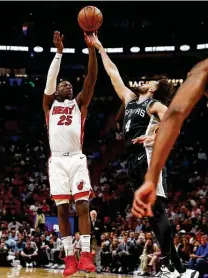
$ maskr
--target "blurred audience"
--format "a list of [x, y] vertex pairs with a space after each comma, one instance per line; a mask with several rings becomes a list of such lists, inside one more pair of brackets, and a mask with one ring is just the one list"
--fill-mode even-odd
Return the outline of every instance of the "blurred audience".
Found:
[[[11, 83], [6, 78], [6, 82], [0, 80], [0, 93], [3, 97], [0, 106], [0, 167], [0, 266], [17, 266], [19, 262], [22, 266], [33, 267], [63, 268], [63, 262], [64, 252], [59, 235], [55, 230], [49, 232], [45, 220], [47, 216], [57, 216], [56, 206], [50, 196], [47, 168], [47, 160], [49, 153], [47, 135], [42, 108], [42, 94], [45, 80], [39, 80], [32, 86], [28, 81], [23, 79], [21, 84]], [[88, 159], [88, 164], [95, 196], [91, 201], [92, 247], [98, 272], [128, 273], [155, 274], [159, 268], [160, 260], [160, 249], [147, 219], [135, 219], [131, 213], [131, 207], [133, 195], [133, 189], [127, 175], [127, 162], [122, 139], [122, 121], [120, 115], [124, 112], [122, 107], [115, 117], [120, 102], [112, 97], [114, 93], [112, 88], [99, 83], [96, 94], [89, 108], [89, 114], [86, 122], [84, 151]], [[207, 124], [207, 107], [202, 100], [187, 120], [167, 163], [169, 194], [167, 212], [172, 228], [175, 247], [184, 265], [190, 268], [199, 270], [203, 274], [208, 273], [208, 253], [207, 249], [208, 221], [208, 169], [207, 164], [208, 150], [206, 133], [199, 127]], [[79, 233], [76, 233], [73, 242], [76, 255], [79, 259], [81, 249]], [[76, 209], [73, 202], [70, 206], [70, 215], [76, 219]]]

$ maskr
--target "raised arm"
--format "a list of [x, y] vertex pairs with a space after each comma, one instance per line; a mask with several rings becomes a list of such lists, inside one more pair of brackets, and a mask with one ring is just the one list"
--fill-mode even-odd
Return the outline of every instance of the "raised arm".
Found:
[[135, 94], [129, 89], [126, 87], [119, 73], [118, 69], [114, 63], [111, 60], [105, 51], [101, 43], [98, 39], [96, 35], [93, 35], [93, 42], [95, 46], [100, 52], [104, 67], [111, 80], [113, 86], [117, 94], [122, 101], [122, 102], [126, 103], [130, 100], [134, 98], [135, 98]]
[[[183, 123], [205, 91], [208, 77], [208, 73], [202, 69], [190, 75], [187, 79], [177, 92], [177, 93], [164, 116], [159, 126], [154, 147], [149, 169], [146, 178], [147, 180], [151, 179], [156, 186], [159, 176], [160, 172], [164, 165], [172, 148], [178, 137]], [[206, 60], [207, 64], [208, 66], [208, 60]]]
[[160, 124], [157, 134], [155, 143], [153, 148], [153, 152], [149, 168], [146, 174], [144, 183], [139, 190], [137, 190], [135, 194], [132, 212], [137, 217], [152, 216], [152, 206], [156, 199], [156, 188], [160, 173], [176, 140], [179, 134], [181, 128], [184, 121], [203, 94], [206, 92], [208, 79], [208, 58], [195, 66], [190, 73], [187, 79], [183, 84], [178, 90], [175, 96], [163, 118]]
[[85, 79], [82, 91], [78, 95], [76, 98], [78, 104], [86, 106], [88, 106], [90, 102], [94, 92], [95, 84], [97, 80], [98, 67], [97, 62], [96, 52], [94, 46], [92, 42], [92, 35], [87, 35], [85, 32], [85, 41], [88, 47], [89, 51], [88, 71], [87, 75]]
[[64, 48], [63, 43], [63, 34], [61, 37], [60, 32], [56, 31], [54, 34], [53, 41], [57, 49], [57, 52], [50, 66], [47, 76], [46, 86], [44, 91], [43, 100], [43, 108], [46, 114], [50, 109], [52, 102], [53, 104], [54, 98], [54, 94], [56, 90], [57, 83], [57, 79], [59, 72], [61, 63], [63, 48]]

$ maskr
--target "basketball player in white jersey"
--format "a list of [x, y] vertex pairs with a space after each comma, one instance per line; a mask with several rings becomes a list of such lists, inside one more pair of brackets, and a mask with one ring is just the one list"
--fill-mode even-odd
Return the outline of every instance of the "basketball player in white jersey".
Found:
[[[48, 130], [51, 155], [48, 166], [49, 170], [49, 177], [51, 196], [55, 201], [57, 206], [59, 223], [59, 227], [66, 256], [65, 261], [66, 266], [64, 272], [64, 276], [71, 275], [79, 270], [89, 272], [94, 272], [95, 268], [90, 250], [90, 241], [91, 227], [89, 215], [89, 197], [92, 192], [87, 165], [87, 161], [86, 156], [82, 153], [83, 133], [84, 125], [87, 114], [87, 109], [92, 97], [97, 77], [97, 61], [95, 49], [91, 43], [91, 36], [85, 34], [85, 41], [89, 49], [88, 73], [85, 79], [82, 91], [73, 99], [73, 86], [67, 81], [62, 81], [57, 85], [57, 77], [59, 73], [63, 49], [63, 36], [60, 36], [60, 32], [54, 32], [54, 43], [57, 49], [57, 52], [49, 68], [46, 85], [43, 98], [43, 108], [45, 113]], [[81, 239], [82, 251], [79, 263], [74, 254], [69, 221], [69, 202], [73, 199], [76, 203], [76, 207], [79, 219], [79, 230], [81, 234]]]

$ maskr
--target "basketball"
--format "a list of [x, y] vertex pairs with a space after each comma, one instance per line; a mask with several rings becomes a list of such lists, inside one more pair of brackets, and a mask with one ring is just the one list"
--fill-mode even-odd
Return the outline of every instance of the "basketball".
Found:
[[86, 7], [85, 7], [79, 12], [78, 17], [78, 23], [82, 30], [89, 32], [93, 32], [97, 30], [101, 27], [103, 20], [103, 16], [100, 10], [97, 8], [93, 6], [88, 6]]

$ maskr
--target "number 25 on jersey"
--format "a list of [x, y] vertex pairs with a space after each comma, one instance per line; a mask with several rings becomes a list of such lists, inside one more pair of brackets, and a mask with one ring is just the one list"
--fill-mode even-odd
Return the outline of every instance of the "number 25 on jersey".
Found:
[[67, 125], [67, 126], [71, 125], [72, 121], [72, 116], [68, 115], [64, 115], [60, 116], [58, 123], [56, 124], [58, 125]]
[[129, 132], [131, 123], [131, 120], [128, 120], [125, 126], [125, 132]]

